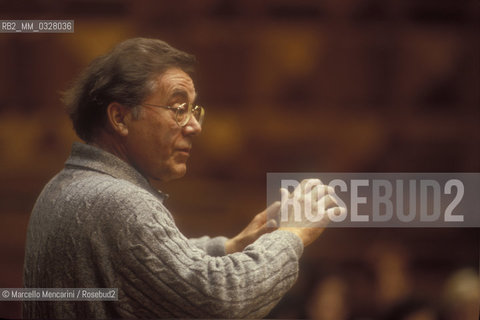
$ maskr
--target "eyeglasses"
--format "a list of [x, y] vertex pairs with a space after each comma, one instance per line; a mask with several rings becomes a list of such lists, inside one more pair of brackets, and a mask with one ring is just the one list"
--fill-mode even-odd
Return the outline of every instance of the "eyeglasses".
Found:
[[189, 121], [192, 115], [196, 120], [199, 124], [201, 126], [203, 122], [204, 118], [204, 111], [203, 107], [195, 105], [195, 106], [189, 103], [181, 103], [178, 107], [166, 106], [162, 106], [150, 104], [141, 104], [144, 106], [156, 107], [163, 108], [175, 111], [175, 118], [176, 122], [179, 127], [184, 127]]

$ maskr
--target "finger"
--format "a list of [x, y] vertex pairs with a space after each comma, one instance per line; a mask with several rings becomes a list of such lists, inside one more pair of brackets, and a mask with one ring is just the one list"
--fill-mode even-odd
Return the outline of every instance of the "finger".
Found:
[[340, 216], [346, 214], [346, 208], [340, 207], [332, 207], [334, 208], [327, 209], [324, 214], [323, 218], [320, 221], [312, 222], [307, 227], [324, 228], [328, 226], [328, 225], [331, 221], [330, 217], [336, 216]]
[[332, 187], [328, 185], [327, 192], [330, 194], [335, 194], [335, 189]]
[[319, 179], [304, 179], [300, 184], [301, 187], [305, 187], [306, 185], [310, 184], [314, 185], [323, 184], [321, 180]]
[[[339, 207], [334, 207], [327, 210], [326, 211], [327, 216], [330, 217], [336, 217], [344, 215], [347, 213], [347, 209], [345, 207], [341, 207], [337, 206]], [[329, 218], [328, 220], [330, 220]]]
[[304, 179], [296, 189], [295, 188], [294, 194], [297, 196], [299, 196], [303, 194], [307, 194], [311, 192], [316, 186], [321, 185], [322, 185], [322, 182], [319, 180], [321, 179]]
[[336, 202], [335, 198], [329, 195], [325, 195], [316, 202], [313, 203], [313, 205], [312, 209], [318, 212], [324, 212], [329, 208], [338, 206]]
[[312, 189], [311, 193], [312, 201], [315, 202], [317, 201], [327, 194], [329, 194], [331, 193], [330, 189], [332, 188], [327, 185], [325, 185], [321, 184], [323, 185], [318, 185], [314, 188]]
[[280, 215], [280, 211], [281, 203], [280, 201], [277, 201], [273, 203], [268, 207], [266, 208], [265, 213], [265, 219], [268, 220], [275, 220], [279, 219]]

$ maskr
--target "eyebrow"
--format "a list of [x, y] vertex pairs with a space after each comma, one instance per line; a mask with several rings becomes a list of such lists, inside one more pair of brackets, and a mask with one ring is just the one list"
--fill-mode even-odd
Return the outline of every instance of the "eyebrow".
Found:
[[[175, 98], [179, 97], [183, 98], [188, 101], [189, 100], [189, 96], [187, 91], [183, 89], [175, 89], [172, 94], [171, 97], [171, 98]], [[196, 92], [193, 98], [193, 102], [195, 102], [197, 98], [197, 94]]]

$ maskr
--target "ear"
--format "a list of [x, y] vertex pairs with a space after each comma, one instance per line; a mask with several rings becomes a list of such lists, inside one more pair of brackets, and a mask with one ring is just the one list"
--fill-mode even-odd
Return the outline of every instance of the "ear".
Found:
[[107, 110], [107, 117], [110, 128], [115, 132], [121, 136], [128, 136], [128, 124], [130, 121], [132, 116], [131, 109], [117, 102], [113, 102], [108, 105]]

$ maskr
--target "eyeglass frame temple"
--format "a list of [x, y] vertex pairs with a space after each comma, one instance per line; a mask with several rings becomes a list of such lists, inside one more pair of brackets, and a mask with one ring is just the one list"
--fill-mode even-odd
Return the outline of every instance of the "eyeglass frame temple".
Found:
[[[175, 110], [175, 120], [178, 126], [180, 127], [184, 127], [189, 121], [191, 116], [193, 116], [199, 124], [202, 125], [204, 116], [205, 114], [205, 110], [202, 106], [196, 105], [191, 104], [193, 103], [185, 103], [187, 102], [183, 103], [178, 107], [168, 106], [155, 105], [153, 104], [143, 103], [142, 105], [153, 107], [165, 108], [166, 109], [171, 110]], [[188, 119], [184, 125], [180, 125], [178, 119], [177, 121], [178, 113], [179, 111], [181, 106], [185, 106], [183, 105], [187, 105], [187, 110], [190, 109], [190, 112], [187, 111], [189, 116]], [[193, 111], [196, 107], [200, 108], [200, 116], [202, 120], [200, 124], [200, 121], [194, 116], [193, 115]]]

